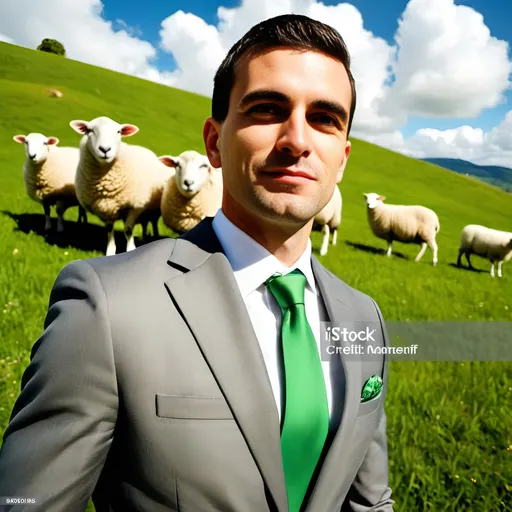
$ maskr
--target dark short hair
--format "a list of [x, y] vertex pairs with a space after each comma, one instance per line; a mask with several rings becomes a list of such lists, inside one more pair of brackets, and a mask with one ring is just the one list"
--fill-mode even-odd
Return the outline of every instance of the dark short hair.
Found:
[[242, 57], [248, 55], [257, 55], [265, 51], [279, 47], [288, 47], [301, 50], [317, 51], [328, 55], [339, 61], [344, 65], [350, 81], [352, 97], [347, 130], [347, 138], [350, 131], [356, 105], [356, 97], [355, 82], [350, 69], [350, 56], [344, 41], [340, 34], [332, 27], [303, 15], [285, 14], [265, 20], [254, 26], [242, 37], [231, 48], [218, 69], [214, 78], [214, 84], [212, 100], [212, 117], [218, 122], [222, 122], [226, 119], [228, 112], [231, 92], [235, 81], [236, 68]]

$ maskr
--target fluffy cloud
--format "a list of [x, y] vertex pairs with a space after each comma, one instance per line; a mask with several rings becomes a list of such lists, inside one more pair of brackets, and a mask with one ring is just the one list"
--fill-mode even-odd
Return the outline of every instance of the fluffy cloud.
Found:
[[15, 2], [0, 2], [0, 32], [11, 43], [35, 49], [43, 39], [49, 37], [59, 40], [64, 46], [69, 58], [137, 76], [152, 74], [159, 77], [158, 71], [149, 64], [156, 55], [157, 51], [151, 44], [130, 35], [125, 28], [115, 32], [111, 22], [102, 19], [102, 0], [83, 0], [70, 2], [69, 0], [46, 0], [42, 2], [34, 2], [30, 0], [19, 0]]
[[215, 71], [230, 48], [251, 26], [267, 18], [286, 13], [304, 14], [333, 26], [343, 35], [352, 58], [353, 70], [358, 90], [358, 104], [356, 117], [354, 121], [354, 130], [361, 130], [371, 133], [391, 129], [397, 125], [396, 119], [383, 115], [379, 115], [375, 107], [384, 95], [384, 86], [389, 77], [389, 65], [394, 53], [394, 48], [364, 28], [363, 19], [358, 9], [350, 4], [343, 3], [333, 6], [327, 6], [314, 0], [243, 0], [240, 6], [233, 8], [218, 7], [219, 26], [207, 25], [202, 18], [179, 11], [164, 19], [160, 33], [163, 49], [172, 53], [178, 65], [178, 70], [171, 74], [173, 84], [179, 87], [209, 96], [212, 92]]
[[15, 40], [6, 35], [0, 33], [0, 42], [4, 42], [12, 44], [15, 44]]
[[443, 117], [477, 117], [483, 109], [493, 107], [504, 101], [503, 93], [510, 87], [509, 75], [512, 71], [512, 64], [508, 58], [508, 43], [492, 37], [482, 15], [468, 6], [455, 5], [453, 0], [410, 0], [400, 20], [395, 39], [399, 48], [396, 61], [393, 65], [395, 80], [388, 93], [383, 111], [401, 111], [411, 115]]
[[413, 135], [405, 139], [399, 131], [365, 137], [368, 141], [416, 158], [435, 157], [458, 158], [482, 165], [498, 165], [512, 168], [512, 109], [499, 124], [488, 132], [466, 125], [454, 129], [440, 130], [428, 128], [419, 130]]
[[491, 36], [481, 14], [468, 7], [455, 5], [453, 0], [410, 0], [399, 22], [393, 46], [364, 28], [363, 16], [355, 6], [345, 3], [327, 6], [317, 0], [243, 0], [240, 6], [232, 8], [218, 7], [219, 22], [217, 26], [208, 25], [197, 16], [178, 11], [162, 22], [162, 47], [173, 54], [179, 69], [171, 74], [173, 85], [206, 95], [211, 95], [214, 72], [229, 49], [253, 24], [269, 17], [290, 12], [304, 14], [333, 26], [343, 35], [352, 57], [352, 63], [358, 91], [358, 104], [353, 125], [353, 135], [365, 138], [375, 137], [396, 138], [395, 132], [406, 124], [409, 116], [416, 115], [435, 117], [477, 117], [483, 109], [495, 106], [503, 100], [503, 94], [511, 84], [508, 77], [512, 71], [512, 64], [508, 58], [508, 44]]

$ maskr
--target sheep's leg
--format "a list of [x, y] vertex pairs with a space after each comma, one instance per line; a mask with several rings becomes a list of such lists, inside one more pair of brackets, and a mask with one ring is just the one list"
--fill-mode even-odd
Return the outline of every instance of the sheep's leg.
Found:
[[51, 220], [51, 208], [49, 203], [45, 201], [44, 200], [43, 205], [45, 216], [45, 231], [47, 232], [51, 229], [52, 225]]
[[495, 266], [494, 261], [491, 261], [491, 269], [490, 271], [491, 277], [495, 277], [495, 268], [494, 268]]
[[392, 253], [392, 241], [389, 241], [388, 244], [388, 248], [386, 254], [387, 257], [390, 257]]
[[105, 223], [105, 225], [107, 232], [108, 239], [107, 243], [106, 256], [115, 255], [116, 253], [116, 248], [114, 232], [114, 223], [112, 222], [108, 222], [110, 223]]
[[470, 260], [470, 254], [472, 254], [468, 251], [467, 250], [465, 254], [468, 264], [468, 265], [470, 269], [474, 269], [474, 268]]
[[433, 266], [436, 266], [438, 261], [438, 246], [435, 240], [432, 240], [430, 245], [433, 253]]
[[497, 273], [498, 277], [502, 277], [502, 268], [503, 260], [499, 261], [498, 264]]
[[324, 234], [321, 248], [320, 253], [321, 256], [325, 256], [327, 254], [329, 241], [330, 231], [330, 227], [326, 224], [324, 224], [322, 228], [322, 233]]
[[66, 201], [57, 201], [56, 208], [56, 209], [58, 220], [57, 232], [62, 233], [64, 230], [64, 220], [63, 218], [68, 206], [65, 202]]
[[425, 252], [427, 247], [427, 243], [426, 242], [422, 242], [420, 251], [419, 252], [415, 259], [415, 262], [419, 262], [423, 256]]
[[143, 234], [142, 232], [142, 237], [144, 241], [147, 239], [148, 233], [148, 222], [144, 221], [143, 223], [142, 221], [142, 228]]
[[157, 238], [159, 235], [158, 222], [159, 218], [157, 218], [152, 220], [153, 232], [153, 237]]
[[79, 211], [78, 216], [78, 223], [82, 223], [87, 224], [88, 220], [87, 218], [87, 214], [85, 208], [81, 205], [78, 206]]
[[333, 231], [332, 241], [332, 245], [335, 246], [337, 242], [337, 229], [339, 228], [335, 228]]
[[143, 211], [142, 209], [131, 209], [128, 214], [124, 223], [124, 230], [125, 236], [127, 240], [127, 245], [126, 250], [127, 252], [135, 249], [136, 248], [134, 240], [133, 230], [137, 219]]
[[464, 252], [462, 249], [459, 249], [457, 261], [457, 267], [461, 267], [461, 259]]

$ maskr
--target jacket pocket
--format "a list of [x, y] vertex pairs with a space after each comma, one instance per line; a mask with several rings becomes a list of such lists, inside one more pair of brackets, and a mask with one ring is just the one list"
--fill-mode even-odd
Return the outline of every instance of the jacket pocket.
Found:
[[156, 394], [156, 415], [164, 418], [187, 419], [214, 419], [221, 420], [234, 418], [225, 399], [220, 397], [193, 396]]

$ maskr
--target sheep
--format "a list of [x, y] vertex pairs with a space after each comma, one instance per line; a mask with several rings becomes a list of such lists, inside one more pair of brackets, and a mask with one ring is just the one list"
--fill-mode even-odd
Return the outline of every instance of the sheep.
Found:
[[498, 277], [502, 277], [502, 264], [512, 258], [512, 232], [507, 232], [489, 228], [481, 225], [470, 224], [465, 226], [461, 231], [459, 252], [456, 266], [460, 267], [462, 255], [465, 254], [469, 268], [473, 269], [470, 259], [470, 254], [475, 254], [483, 257], [487, 259], [491, 262], [491, 278], [495, 276], [494, 272], [495, 262], [499, 262], [497, 271]]
[[48, 232], [51, 228], [51, 207], [55, 205], [58, 219], [57, 232], [64, 231], [63, 217], [65, 212], [69, 207], [78, 206], [79, 210], [78, 222], [87, 223], [87, 216], [85, 210], [78, 202], [75, 190], [75, 175], [79, 159], [79, 152], [77, 148], [57, 146], [59, 139], [53, 136], [47, 137], [40, 133], [30, 133], [26, 135], [14, 135], [13, 140], [18, 143], [25, 145], [26, 157], [23, 168], [23, 174], [26, 192], [30, 198], [43, 205], [45, 216], [45, 231]]
[[125, 143], [120, 139], [136, 134], [140, 129], [132, 124], [120, 124], [103, 115], [90, 121], [76, 120], [70, 121], [70, 127], [83, 136], [80, 142], [80, 156], [75, 183], [77, 196], [80, 202], [86, 209], [100, 218], [105, 225], [107, 232], [107, 241], [106, 256], [114, 255], [117, 251], [114, 234], [114, 223], [118, 220], [124, 220], [124, 232], [127, 242], [126, 251], [135, 250], [133, 229], [141, 214], [147, 215], [150, 211], [158, 217], [163, 188], [166, 182], [173, 173], [159, 160], [155, 153], [145, 147]]
[[164, 164], [176, 170], [174, 176], [168, 180], [162, 195], [161, 207], [162, 217], [165, 225], [177, 233], [182, 234], [191, 229], [206, 217], [214, 216], [221, 207], [223, 190], [222, 170], [212, 167], [207, 157], [195, 151], [190, 150], [182, 153], [176, 157], [165, 155], [159, 157]]
[[50, 88], [46, 90], [49, 96], [54, 97], [60, 98], [64, 95], [63, 94], [60, 90], [52, 88]]
[[324, 235], [319, 255], [324, 256], [327, 254], [330, 234], [332, 231], [332, 245], [335, 246], [337, 242], [337, 229], [341, 223], [342, 211], [342, 197], [338, 186], [336, 185], [331, 198], [325, 207], [314, 217], [313, 228], [314, 231], [321, 230]]
[[421, 248], [414, 262], [419, 261], [425, 253], [427, 245], [431, 248], [433, 255], [433, 267], [438, 263], [438, 247], [436, 241], [436, 236], [440, 229], [440, 224], [437, 214], [432, 210], [420, 205], [398, 205], [384, 204], [385, 197], [375, 193], [364, 194], [367, 205], [367, 213], [370, 226], [374, 235], [388, 242], [387, 258], [391, 256], [393, 239], [405, 243], [412, 243], [421, 244]]

